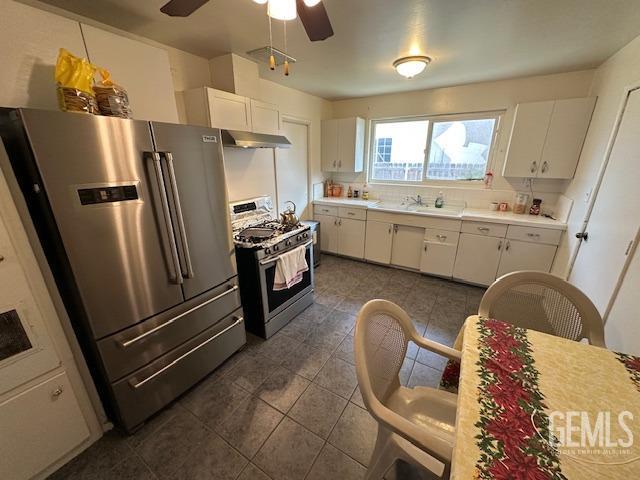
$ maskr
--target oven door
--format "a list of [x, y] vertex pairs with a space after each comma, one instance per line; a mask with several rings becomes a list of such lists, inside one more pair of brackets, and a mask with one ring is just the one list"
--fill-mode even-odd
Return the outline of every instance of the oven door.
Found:
[[306, 253], [305, 255], [309, 270], [304, 273], [301, 281], [295, 285], [288, 289], [275, 291], [273, 287], [277, 261], [280, 255], [277, 255], [260, 260], [259, 264], [259, 268], [261, 291], [263, 302], [265, 323], [294, 303], [313, 289], [313, 257], [312, 242], [310, 241], [305, 245]]

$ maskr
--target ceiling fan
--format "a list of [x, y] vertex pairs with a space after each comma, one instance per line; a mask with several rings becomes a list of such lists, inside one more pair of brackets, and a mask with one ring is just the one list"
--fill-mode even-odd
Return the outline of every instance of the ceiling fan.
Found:
[[[322, 1], [306, 0], [295, 0], [297, 13], [303, 25], [308, 36], [311, 41], [319, 41], [324, 40], [334, 35], [331, 23]], [[169, 16], [186, 17], [190, 15], [210, 0], [171, 0], [159, 10]], [[265, 4], [267, 0], [260, 2]]]

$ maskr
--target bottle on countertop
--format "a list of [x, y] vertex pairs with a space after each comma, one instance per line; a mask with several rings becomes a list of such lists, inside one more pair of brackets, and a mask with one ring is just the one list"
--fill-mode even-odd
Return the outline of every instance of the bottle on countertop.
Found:
[[444, 195], [442, 191], [440, 191], [435, 201], [435, 208], [442, 208], [444, 205]]
[[367, 189], [368, 187], [366, 183], [363, 186], [361, 197], [364, 200], [368, 200], [369, 198], [369, 193]]
[[351, 186], [349, 185], [347, 193], [347, 197], [352, 199], [353, 193]]

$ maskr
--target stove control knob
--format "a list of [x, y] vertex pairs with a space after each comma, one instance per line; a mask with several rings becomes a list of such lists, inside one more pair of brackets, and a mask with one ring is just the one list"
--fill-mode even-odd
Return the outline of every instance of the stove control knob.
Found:
[[289, 240], [288, 239], [285, 243], [286, 246], [290, 246], [291, 245], [291, 241]]
[[306, 238], [308, 238], [308, 233], [303, 233], [303, 237]]
[[302, 235], [297, 235], [296, 240], [299, 241], [303, 238]]
[[279, 246], [277, 245], [276, 244], [273, 248], [274, 251], [278, 251], [279, 250]]
[[265, 250], [265, 254], [267, 254], [267, 255], [271, 253], [271, 249], [270, 248], [266, 248]]

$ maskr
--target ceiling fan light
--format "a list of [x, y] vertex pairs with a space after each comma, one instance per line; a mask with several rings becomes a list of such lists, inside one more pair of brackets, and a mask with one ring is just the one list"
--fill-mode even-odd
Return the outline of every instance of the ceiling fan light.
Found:
[[286, 21], [295, 19], [297, 15], [296, 4], [296, 0], [268, 0], [268, 15], [273, 18], [278, 20], [282, 20]]
[[318, 4], [322, 0], [304, 0], [305, 5], [308, 7], [312, 7]]
[[393, 62], [393, 65], [397, 72], [399, 74], [407, 78], [411, 78], [421, 73], [431, 61], [431, 58], [426, 56], [411, 56], [400, 58]]

